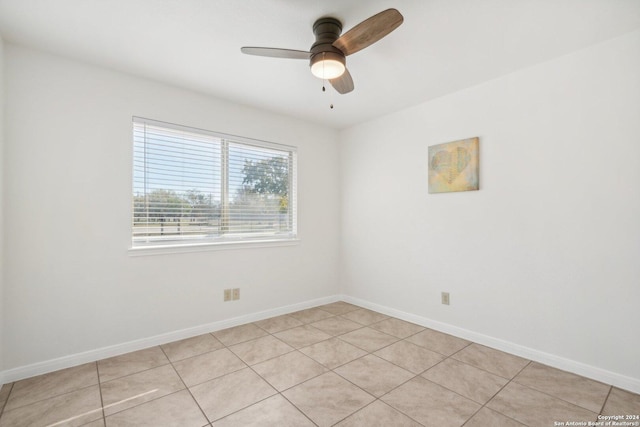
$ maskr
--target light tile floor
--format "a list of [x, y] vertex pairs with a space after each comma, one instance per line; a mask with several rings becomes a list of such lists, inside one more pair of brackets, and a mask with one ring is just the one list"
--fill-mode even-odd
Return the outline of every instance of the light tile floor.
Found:
[[342, 427], [449, 426], [481, 427], [500, 426], [553, 426], [570, 421], [587, 423], [597, 421], [599, 415], [640, 415], [640, 395], [626, 391], [343, 302], [337, 302], [91, 363], [4, 385], [0, 390], [0, 427], [19, 426], [78, 426], [101, 427], [130, 426], [225, 427], [264, 426], [273, 427], [338, 426]]

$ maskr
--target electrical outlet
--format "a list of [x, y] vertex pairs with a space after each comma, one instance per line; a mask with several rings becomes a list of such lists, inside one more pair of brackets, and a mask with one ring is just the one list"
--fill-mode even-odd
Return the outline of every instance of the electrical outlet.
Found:
[[445, 305], [450, 305], [450, 294], [447, 292], [442, 292], [441, 295], [441, 303]]
[[240, 298], [240, 288], [234, 288], [232, 291], [232, 299], [235, 300], [239, 300]]
[[225, 289], [224, 292], [224, 301], [226, 302], [231, 300], [232, 298], [232, 290], [230, 289]]

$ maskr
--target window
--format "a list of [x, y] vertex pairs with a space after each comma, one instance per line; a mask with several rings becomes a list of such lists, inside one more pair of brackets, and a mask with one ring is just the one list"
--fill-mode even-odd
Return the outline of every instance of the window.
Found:
[[240, 241], [288, 240], [296, 238], [296, 151], [294, 147], [285, 146], [133, 117], [133, 194], [132, 247], [193, 245]]

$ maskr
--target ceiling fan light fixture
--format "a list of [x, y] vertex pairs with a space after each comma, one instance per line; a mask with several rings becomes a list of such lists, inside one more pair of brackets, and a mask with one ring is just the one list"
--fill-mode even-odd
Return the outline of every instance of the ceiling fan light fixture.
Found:
[[318, 78], [327, 80], [334, 79], [341, 76], [345, 71], [345, 57], [333, 52], [325, 52], [314, 55], [311, 59], [311, 71], [314, 76]]

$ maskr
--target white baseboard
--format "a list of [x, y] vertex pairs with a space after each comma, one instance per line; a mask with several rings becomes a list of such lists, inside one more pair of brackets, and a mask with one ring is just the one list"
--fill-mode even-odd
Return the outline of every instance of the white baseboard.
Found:
[[503, 340], [451, 325], [367, 301], [342, 294], [339, 299], [366, 308], [429, 328], [512, 354], [559, 369], [573, 373], [636, 393], [640, 393], [640, 379], [630, 377], [569, 359], [516, 344]]
[[640, 393], [640, 379], [630, 377], [520, 345], [413, 314], [345, 295], [334, 295], [250, 314], [141, 339], [24, 366], [0, 372], [0, 384], [18, 380], [106, 358], [211, 332], [284, 314], [341, 300], [391, 316], [493, 348], [553, 367], [580, 375], [636, 393]]
[[224, 320], [180, 330], [106, 347], [23, 366], [3, 371], [0, 371], [0, 385], [43, 374], [119, 355], [130, 352], [168, 343], [227, 328], [305, 309], [334, 302], [340, 299], [340, 295], [335, 295], [281, 307], [244, 315]]

